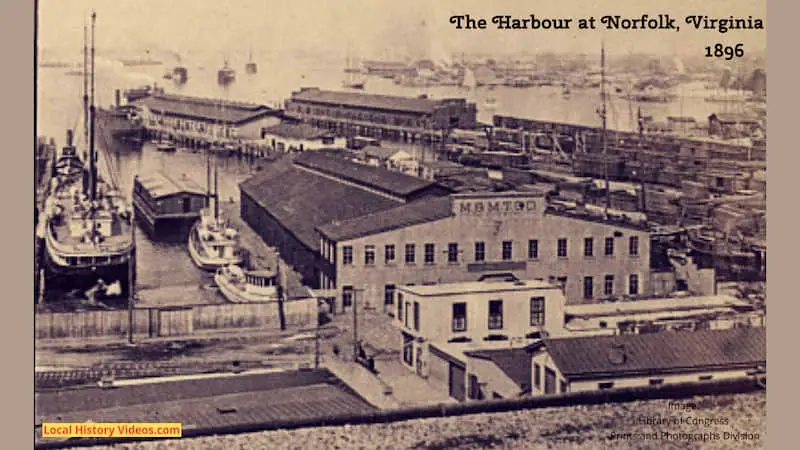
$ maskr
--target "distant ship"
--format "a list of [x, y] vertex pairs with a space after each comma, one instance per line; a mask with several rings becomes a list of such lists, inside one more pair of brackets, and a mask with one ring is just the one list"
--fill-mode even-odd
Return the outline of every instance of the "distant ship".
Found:
[[228, 65], [228, 61], [226, 59], [222, 68], [219, 69], [218, 74], [218, 84], [224, 86], [231, 84], [235, 80], [236, 74], [235, 70]]
[[164, 64], [162, 61], [152, 59], [150, 56], [150, 52], [148, 49], [146, 52], [147, 56], [144, 58], [138, 58], [122, 59], [118, 60], [125, 66], [127, 67], [150, 66], [155, 66]]
[[357, 76], [358, 71], [354, 70], [353, 63], [349, 48], [346, 60], [346, 66], [345, 70], [346, 76], [345, 80], [342, 83], [343, 87], [352, 89], [363, 90], [365, 87], [365, 81]]
[[253, 61], [252, 52], [252, 50], [250, 53], [249, 60], [245, 67], [245, 69], [246, 73], [251, 74], [256, 74], [258, 71], [258, 67], [257, 63]]

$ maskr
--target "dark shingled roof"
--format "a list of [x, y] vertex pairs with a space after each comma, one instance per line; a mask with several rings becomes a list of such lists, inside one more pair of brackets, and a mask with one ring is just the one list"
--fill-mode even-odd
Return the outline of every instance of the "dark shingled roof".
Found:
[[740, 328], [687, 332], [664, 332], [632, 335], [594, 336], [571, 338], [545, 339], [543, 344], [563, 375], [569, 379], [593, 379], [617, 376], [689, 372], [704, 370], [734, 368], [762, 365], [766, 363], [766, 329], [760, 328]]
[[241, 183], [240, 190], [249, 196], [292, 233], [299, 240], [310, 249], [315, 251], [319, 251], [319, 236], [316, 231], [317, 227], [338, 220], [347, 220], [397, 206], [400, 202], [362, 189], [311, 173], [289, 165], [281, 164], [274, 167], [269, 167], [261, 173]]
[[450, 197], [434, 197], [409, 203], [390, 209], [377, 212], [369, 215], [348, 220], [338, 221], [319, 227], [319, 232], [331, 240], [339, 242], [429, 222], [446, 218], [452, 216], [452, 205]]
[[136, 100], [132, 104], [145, 106], [155, 113], [195, 120], [203, 120], [211, 122], [224, 122], [232, 124], [241, 124], [267, 116], [277, 115], [281, 112], [263, 105], [222, 100], [163, 94], [144, 97]]
[[445, 101], [413, 97], [407, 97], [334, 91], [321, 90], [317, 88], [308, 88], [292, 93], [291, 99], [308, 102], [386, 110], [410, 112], [414, 113], [429, 114], [436, 110]]
[[467, 356], [488, 360], [492, 362], [523, 390], [529, 390], [531, 381], [532, 371], [532, 360], [529, 351], [525, 349], [496, 349], [494, 350], [484, 350], [465, 352]]
[[314, 127], [310, 125], [302, 123], [300, 124], [280, 123], [275, 125], [268, 127], [263, 131], [268, 134], [293, 139], [303, 139], [307, 140], [314, 139], [326, 136], [333, 136], [330, 131]]
[[438, 185], [432, 182], [379, 167], [369, 166], [319, 152], [309, 151], [301, 154], [295, 160], [295, 164], [314, 170], [391, 195], [405, 199], [410, 195], [421, 190]]

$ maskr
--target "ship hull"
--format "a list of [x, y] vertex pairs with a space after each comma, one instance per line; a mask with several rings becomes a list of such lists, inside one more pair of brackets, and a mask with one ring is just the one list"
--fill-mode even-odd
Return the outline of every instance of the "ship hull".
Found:
[[131, 252], [130, 257], [118, 263], [87, 266], [66, 267], [60, 264], [47, 247], [43, 244], [40, 258], [42, 265], [44, 280], [45, 304], [49, 301], [57, 301], [66, 297], [72, 292], [76, 291], [78, 298], [84, 298], [87, 291], [97, 285], [98, 281], [102, 279], [106, 286], [119, 281], [121, 290], [119, 294], [107, 298], [99, 297], [105, 303], [111, 305], [127, 303], [130, 292], [130, 285], [136, 282], [136, 256], [135, 247]]
[[113, 111], [98, 108], [96, 116], [103, 139], [107, 141], [115, 140], [116, 141], [142, 141], [144, 138], [145, 128], [141, 125], [134, 122], [122, 115]]
[[214, 271], [223, 266], [234, 265], [240, 264], [242, 261], [241, 257], [229, 258], [216, 258], [210, 257], [204, 254], [200, 247], [198, 231], [199, 222], [196, 222], [189, 233], [188, 244], [188, 250], [191, 258], [195, 265], [199, 268], [206, 271]]
[[216, 273], [214, 277], [214, 281], [220, 292], [227, 300], [233, 303], [277, 303], [277, 295], [256, 295], [242, 291], [243, 290], [236, 288], [222, 273]]

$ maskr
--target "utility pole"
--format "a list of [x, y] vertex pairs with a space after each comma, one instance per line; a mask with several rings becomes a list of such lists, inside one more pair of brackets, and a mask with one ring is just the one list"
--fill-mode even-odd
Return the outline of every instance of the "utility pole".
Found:
[[354, 290], [353, 295], [352, 310], [353, 308], [353, 341], [354, 361], [357, 361], [359, 356], [358, 326], [357, 315], [357, 303], [358, 291]]
[[[640, 148], [639, 156], [642, 157], [642, 152], [645, 147], [644, 142], [644, 136], [643, 132], [644, 128], [644, 120], [641, 113], [641, 107], [639, 107], [637, 112], [638, 126], [639, 138], [638, 140]], [[645, 158], [642, 158], [642, 165], [641, 169], [642, 173], [640, 173], [639, 179], [641, 187], [641, 202], [642, 212], [646, 214], [646, 198], [644, 176], [644, 166]]]
[[132, 209], [131, 217], [132, 235], [132, 248], [129, 255], [128, 264], [128, 317], [128, 340], [129, 344], [134, 344], [134, 334], [135, 314], [134, 310], [135, 294], [135, 278], [134, 268], [136, 253], [136, 232], [135, 209]]
[[319, 369], [320, 361], [320, 333], [319, 306], [319, 299], [316, 297], [314, 298], [316, 307], [314, 321], [315, 319], [315, 354], [314, 367]]

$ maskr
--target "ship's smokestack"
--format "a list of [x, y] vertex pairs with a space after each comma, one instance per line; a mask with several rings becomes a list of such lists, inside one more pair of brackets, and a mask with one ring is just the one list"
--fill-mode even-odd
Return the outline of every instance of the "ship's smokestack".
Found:
[[67, 131], [66, 138], [66, 147], [72, 147], [73, 145], [73, 131], [72, 129], [68, 129]]
[[115, 92], [115, 106], [118, 107], [121, 105], [121, 93], [119, 89], [116, 89]]

